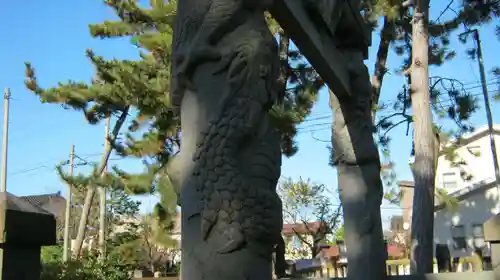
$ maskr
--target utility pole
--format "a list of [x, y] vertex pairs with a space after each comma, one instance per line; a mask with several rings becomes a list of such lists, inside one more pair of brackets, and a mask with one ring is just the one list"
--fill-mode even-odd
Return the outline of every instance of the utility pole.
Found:
[[479, 33], [477, 29], [467, 31], [464, 35], [472, 32], [476, 45], [480, 75], [485, 106], [488, 126], [490, 142], [493, 159], [494, 168], [496, 183], [500, 185], [500, 168], [496, 146], [494, 136], [494, 131], [492, 115], [491, 108], [488, 91], [485, 72], [484, 67], [482, 49]]
[[411, 274], [433, 273], [433, 234], [435, 179], [435, 136], [432, 126], [432, 115], [430, 101], [429, 82], [428, 51], [429, 37], [428, 33], [429, 15], [429, 0], [415, 0], [410, 2], [413, 6], [412, 40], [411, 89], [411, 98], [413, 111], [414, 141], [415, 154], [414, 173], [415, 184], [411, 233]]
[[[5, 242], [5, 222], [7, 207], [8, 196], [6, 188], [7, 176], [7, 165], [8, 143], [9, 112], [9, 104], [11, 95], [10, 93], [10, 89], [6, 87], [4, 94], [4, 115], [2, 147], [2, 163], [0, 193], [1, 198], [0, 205], [0, 242], [3, 243]], [[0, 279], [3, 279], [4, 250], [0, 248]]]
[[[99, 238], [98, 242], [99, 250], [101, 254], [101, 258], [104, 259], [106, 254], [106, 196], [106, 189], [103, 187], [99, 187], [100, 202], [99, 205]], [[104, 150], [107, 151], [110, 145], [109, 141], [109, 137], [110, 123], [111, 117], [109, 114], [106, 120], [104, 140]], [[102, 175], [105, 176], [105, 172], [103, 172]], [[107, 163], [105, 169], [107, 169]]]
[[7, 88], [4, 93], [4, 117], [3, 128], [2, 151], [2, 162], [1, 179], [0, 192], [6, 192], [7, 172], [7, 164], [8, 144], [8, 140], [9, 118], [9, 114], [10, 90], [11, 89]]
[[[64, 231], [64, 235], [63, 258], [63, 262], [67, 262], [68, 260], [68, 255], [70, 248], [70, 241], [69, 228], [71, 212], [72, 186], [73, 185], [68, 184], [68, 188], [67, 192], [66, 203]], [[73, 175], [74, 161], [75, 154], [74, 149], [74, 145], [72, 144], [71, 146], [69, 162], [69, 174], [70, 178]]]

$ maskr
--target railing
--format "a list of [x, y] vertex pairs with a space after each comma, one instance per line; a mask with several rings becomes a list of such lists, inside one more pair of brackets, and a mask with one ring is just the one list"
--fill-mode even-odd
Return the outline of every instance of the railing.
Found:
[[[299, 273], [303, 277], [319, 277], [323, 278], [325, 277], [346, 278], [348, 270], [348, 266], [346, 265], [337, 264], [336, 266], [332, 264], [329, 264], [313, 271], [309, 271], [304, 273]], [[488, 266], [486, 261], [484, 265], [478, 258], [472, 257], [459, 258], [458, 263], [452, 264], [452, 272], [476, 272], [483, 271], [483, 266]], [[410, 275], [410, 260], [406, 259], [400, 260], [387, 260], [387, 275]], [[435, 259], [434, 261], [434, 273], [438, 273], [438, 269], [437, 264]]]
[[[317, 277], [326, 278], [324, 277], [346, 278], [348, 270], [347, 265], [339, 265], [335, 266], [330, 264], [322, 268], [304, 273], [300, 273], [302, 277]], [[453, 264], [452, 271], [455, 272], [478, 272], [483, 270], [484, 264], [478, 259], [474, 257], [466, 257], [458, 259], [458, 263]], [[406, 259], [399, 260], [387, 260], [387, 275], [410, 275], [410, 260]], [[143, 278], [133, 278], [133, 280], [179, 280], [179, 277], [145, 277]], [[434, 273], [438, 273], [438, 269], [436, 260], [434, 260]]]

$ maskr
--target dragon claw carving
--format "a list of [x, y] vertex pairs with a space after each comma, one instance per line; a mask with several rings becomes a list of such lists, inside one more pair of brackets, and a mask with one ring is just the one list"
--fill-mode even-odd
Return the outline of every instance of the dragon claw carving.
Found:
[[[193, 26], [199, 26], [194, 34], [178, 37], [183, 39], [183, 51], [179, 45], [174, 52], [173, 71], [175, 95], [179, 101], [184, 89], [190, 89], [196, 94], [212, 94], [217, 100], [204, 129], [200, 133], [192, 159], [195, 167], [191, 175], [197, 178], [197, 190], [200, 196], [199, 213], [201, 217], [201, 238], [209, 244], [222, 237], [225, 242], [222, 246], [216, 244], [214, 250], [220, 254], [229, 254], [246, 247], [255, 254], [268, 258], [276, 243], [273, 237], [279, 235], [282, 227], [281, 205], [275, 189], [280, 173], [281, 154], [279, 148], [279, 137], [274, 137], [274, 129], [267, 124], [269, 104], [276, 101], [273, 96], [279, 71], [270, 71], [279, 68], [280, 62], [278, 57], [276, 40], [270, 32], [263, 16], [263, 8], [271, 0], [213, 0], [204, 2], [207, 6], [202, 18], [189, 24], [179, 24], [178, 27], [190, 33]], [[202, 90], [195, 89], [193, 77], [198, 68], [201, 76], [209, 79], [216, 75], [225, 86], [222, 88]], [[242, 160], [240, 154], [249, 152], [249, 159]], [[207, 67], [199, 67], [207, 62], [216, 62]], [[218, 238], [212, 238], [211, 234]]]
[[241, 248], [245, 243], [245, 239], [240, 227], [236, 225], [229, 225], [229, 227], [225, 232], [226, 237], [229, 239], [227, 243], [216, 251], [220, 254], [227, 254], [235, 251]]

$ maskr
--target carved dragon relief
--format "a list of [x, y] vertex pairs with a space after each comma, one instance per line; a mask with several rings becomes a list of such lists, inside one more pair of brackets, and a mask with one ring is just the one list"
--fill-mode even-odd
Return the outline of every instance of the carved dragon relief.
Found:
[[[282, 205], [275, 188], [280, 175], [281, 157], [278, 136], [270, 126], [267, 119], [268, 110], [278, 101], [277, 95], [279, 71], [279, 61], [276, 41], [268, 29], [263, 12], [272, 1], [240, 0], [222, 0], [204, 1], [198, 0], [199, 7], [203, 7], [204, 11], [198, 11], [198, 17], [188, 18], [197, 12], [185, 11], [194, 7], [182, 6], [181, 0], [178, 9], [179, 22], [184, 22], [183, 28], [191, 27], [190, 35], [178, 30], [174, 42], [174, 61], [172, 70], [176, 88], [172, 94], [178, 105], [186, 88], [196, 91], [196, 86], [191, 79], [198, 66], [207, 61], [220, 61], [219, 66], [210, 75], [226, 75], [226, 86], [220, 95], [218, 108], [214, 108], [218, 115], [210, 121], [203, 131], [192, 159], [194, 163], [193, 175], [199, 180], [197, 185], [201, 200], [200, 210], [202, 238], [206, 241], [211, 234], [221, 234], [226, 237], [227, 243], [216, 251], [221, 254], [230, 253], [245, 247], [263, 257], [270, 257], [279, 239], [282, 226]], [[251, 151], [249, 158], [241, 158], [240, 154], [244, 150]]]

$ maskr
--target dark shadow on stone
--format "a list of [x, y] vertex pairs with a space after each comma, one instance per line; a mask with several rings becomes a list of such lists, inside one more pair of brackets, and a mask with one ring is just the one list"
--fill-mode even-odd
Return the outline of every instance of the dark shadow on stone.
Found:
[[383, 193], [380, 175], [381, 168], [378, 150], [373, 138], [373, 127], [371, 113], [371, 86], [368, 71], [364, 64], [362, 52], [354, 50], [345, 50], [343, 52], [351, 78], [352, 97], [341, 99], [330, 93], [331, 105], [334, 115], [332, 130], [333, 162], [338, 170], [338, 182], [344, 213], [347, 253], [349, 268], [348, 275], [354, 279], [384, 279], [386, 274], [386, 248], [384, 247], [380, 209]]

